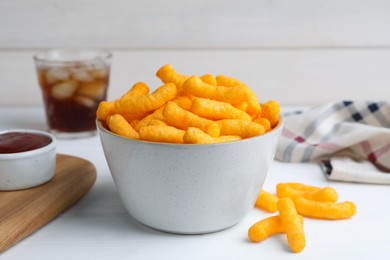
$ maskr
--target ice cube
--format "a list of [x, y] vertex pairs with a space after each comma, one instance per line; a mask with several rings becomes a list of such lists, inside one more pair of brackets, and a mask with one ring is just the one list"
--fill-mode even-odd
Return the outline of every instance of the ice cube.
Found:
[[83, 96], [77, 96], [73, 98], [75, 99], [74, 100], [78, 103], [86, 107], [92, 108], [93, 107], [96, 105], [96, 101], [93, 100], [93, 99]]
[[88, 82], [93, 81], [94, 77], [92, 73], [88, 69], [82, 68], [75, 68], [71, 70], [71, 74], [72, 78], [78, 81], [83, 82]]
[[95, 78], [102, 79], [106, 79], [108, 76], [109, 70], [106, 68], [102, 68], [104, 69], [97, 69], [93, 71], [93, 74]]
[[93, 82], [89, 82], [83, 83], [79, 86], [77, 90], [77, 94], [83, 96], [94, 99], [99, 101], [100, 100], [104, 97], [106, 89], [106, 85], [104, 82], [100, 81], [95, 81]]
[[54, 98], [58, 100], [63, 100], [69, 98], [73, 95], [76, 90], [78, 86], [78, 82], [74, 80], [67, 80], [69, 81], [62, 82], [57, 84], [52, 87], [51, 93]]
[[51, 68], [47, 70], [46, 75], [46, 82], [49, 84], [51, 84], [55, 83], [59, 81], [65, 81], [69, 79], [70, 78], [70, 74], [68, 70], [64, 68], [59, 68], [55, 67], [57, 68]]

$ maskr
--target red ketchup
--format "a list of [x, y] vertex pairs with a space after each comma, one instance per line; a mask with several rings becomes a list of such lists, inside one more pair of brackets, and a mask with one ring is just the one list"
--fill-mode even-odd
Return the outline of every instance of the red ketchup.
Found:
[[49, 137], [42, 135], [32, 133], [18, 132], [7, 132], [9, 133], [0, 134], [0, 154], [12, 153], [16, 153], [28, 151], [37, 149], [45, 146], [52, 142], [52, 141]]

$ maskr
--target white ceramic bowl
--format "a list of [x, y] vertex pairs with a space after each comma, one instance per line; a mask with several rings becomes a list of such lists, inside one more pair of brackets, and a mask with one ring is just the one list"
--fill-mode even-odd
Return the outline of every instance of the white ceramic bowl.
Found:
[[29, 133], [46, 136], [50, 138], [51, 142], [47, 145], [43, 147], [29, 151], [13, 153], [0, 153], [0, 190], [3, 191], [17, 190], [31, 188], [42, 184], [50, 180], [54, 176], [56, 159], [56, 140], [54, 136], [44, 131], [24, 129], [16, 129], [14, 130], [0, 131], [0, 135], [9, 132], [16, 132]]
[[133, 218], [145, 225], [161, 231], [183, 234], [198, 234], [214, 232], [225, 229], [238, 223], [248, 212], [253, 207], [258, 194], [264, 182], [275, 153], [277, 142], [282, 126], [282, 122], [271, 131], [264, 135], [233, 142], [202, 145], [173, 144], [149, 142], [130, 139], [119, 136], [105, 129], [101, 122], [96, 122], [107, 162], [120, 196], [126, 209]]

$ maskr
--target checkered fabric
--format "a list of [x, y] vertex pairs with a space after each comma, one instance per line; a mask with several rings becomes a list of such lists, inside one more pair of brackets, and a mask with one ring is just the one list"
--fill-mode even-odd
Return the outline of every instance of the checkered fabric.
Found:
[[[348, 101], [340, 101], [314, 107], [301, 111], [284, 114], [284, 127], [279, 142], [275, 158], [280, 161], [291, 162], [320, 162], [323, 169], [329, 179], [345, 181], [376, 183], [390, 183], [390, 159], [390, 104], [386, 102]], [[363, 167], [360, 163], [368, 163], [374, 167]], [[380, 174], [376, 177], [371, 176], [373, 172]]]

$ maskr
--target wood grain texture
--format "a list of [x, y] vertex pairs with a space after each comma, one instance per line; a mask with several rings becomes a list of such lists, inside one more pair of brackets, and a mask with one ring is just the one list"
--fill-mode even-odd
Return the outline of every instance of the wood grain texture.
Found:
[[4, 251], [19, 241], [26, 237], [52, 220], [75, 203], [88, 192], [95, 182], [96, 178], [96, 171], [94, 165], [88, 161], [76, 157], [64, 155], [57, 155], [56, 173], [53, 179], [47, 183], [34, 188], [18, 191], [0, 192], [0, 252]]
[[[316, 105], [344, 99], [357, 100], [390, 100], [390, 92], [388, 88], [390, 77], [388, 70], [390, 66], [390, 48], [377, 49], [347, 49], [275, 50], [219, 50], [209, 51], [205, 50], [137, 51], [114, 51], [108, 98], [113, 99], [118, 98], [130, 88], [135, 82], [142, 81], [148, 84], [153, 90], [162, 84], [155, 75], [158, 68], [167, 63], [171, 63], [178, 72], [185, 74], [196, 74], [201, 75], [206, 73], [223, 74], [238, 78], [253, 88], [261, 101], [272, 99], [278, 100], [282, 105]], [[21, 106], [32, 105], [43, 106], [41, 92], [38, 86], [37, 78], [32, 60], [33, 51], [0, 51], [0, 105], [7, 106]]]
[[390, 100], [388, 88], [390, 60], [390, 1], [384, 0], [250, 0], [246, 1], [172, 0], [163, 1], [147, 0], [71, 0], [67, 1], [55, 0], [1, 0], [0, 5], [0, 105], [42, 105], [41, 93], [38, 89], [32, 56], [39, 49], [58, 47], [96, 47], [109, 49], [114, 52], [109, 98], [119, 98], [135, 81], [145, 81], [155, 88], [159, 84], [153, 76], [158, 67], [169, 62], [184, 73], [221, 73], [237, 77], [252, 87], [262, 100], [275, 99], [285, 105], [315, 105], [341, 99], [351, 99]]
[[67, 47], [98, 47], [127, 49], [164, 48], [248, 48], [271, 47], [344, 47], [390, 46], [390, 2], [385, 0], [292, 0], [254, 0], [240, 1], [232, 0], [218, 1], [200, 0], [196, 1], [184, 0], [168, 0], [164, 1], [146, 0], [71, 0], [67, 1], [57, 0], [1, 0], [0, 5], [0, 48], [42, 48], [62, 46]]

